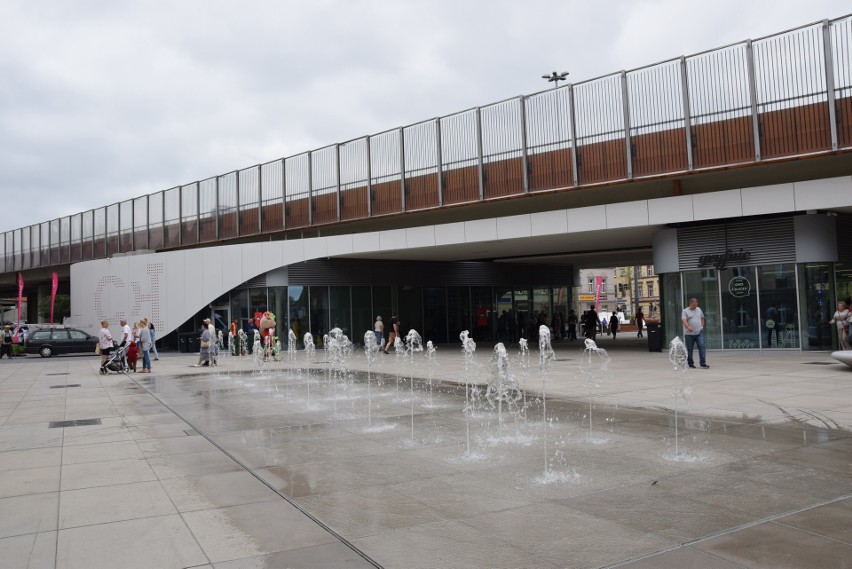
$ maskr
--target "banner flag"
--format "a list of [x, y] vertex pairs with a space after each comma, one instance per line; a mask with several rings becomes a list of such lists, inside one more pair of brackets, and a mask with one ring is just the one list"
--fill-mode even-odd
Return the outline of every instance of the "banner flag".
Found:
[[595, 312], [599, 312], [599, 306], [601, 291], [603, 280], [603, 276], [595, 276]]
[[50, 324], [53, 325], [54, 321], [54, 305], [58, 287], [58, 274], [55, 272], [52, 273], [51, 290], [50, 315]]
[[13, 343], [18, 343], [19, 339], [19, 333], [21, 317], [21, 307], [24, 285], [23, 277], [19, 271], [18, 276], [18, 284], [17, 307], [17, 318], [13, 338]]

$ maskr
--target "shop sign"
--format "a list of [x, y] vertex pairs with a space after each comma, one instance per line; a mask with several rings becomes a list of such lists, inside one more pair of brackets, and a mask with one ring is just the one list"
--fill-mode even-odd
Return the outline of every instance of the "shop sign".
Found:
[[729, 291], [731, 295], [737, 298], [743, 298], [750, 295], [751, 285], [749, 280], [746, 277], [738, 276], [731, 279], [729, 283]]
[[735, 251], [728, 248], [723, 254], [702, 255], [698, 261], [698, 267], [713, 266], [719, 270], [721, 270], [725, 268], [729, 262], [741, 261], [745, 261], [749, 260], [752, 253], [741, 248]]

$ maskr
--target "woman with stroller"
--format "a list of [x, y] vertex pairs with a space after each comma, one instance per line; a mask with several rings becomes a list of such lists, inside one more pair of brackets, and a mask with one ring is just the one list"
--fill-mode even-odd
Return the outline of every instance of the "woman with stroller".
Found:
[[99, 344], [101, 352], [101, 365], [103, 365], [114, 348], [114, 343], [113, 338], [109, 329], [109, 322], [105, 320], [101, 322], [101, 328], [99, 334]]

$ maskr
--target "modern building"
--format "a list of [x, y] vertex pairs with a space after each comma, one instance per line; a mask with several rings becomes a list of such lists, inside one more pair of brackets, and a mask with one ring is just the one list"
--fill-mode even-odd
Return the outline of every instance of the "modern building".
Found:
[[413, 327], [435, 341], [455, 341], [464, 328], [483, 340], [535, 334], [537, 317], [572, 308], [573, 290], [585, 291], [581, 268], [652, 265], [661, 286], [645, 292], [662, 322], [666, 340], [680, 333], [680, 312], [688, 297], [697, 296], [708, 317], [708, 346], [723, 349], [830, 349], [837, 341], [827, 323], [837, 299], [849, 296], [852, 281], [852, 17], [845, 17], [483, 106], [188, 183], [148, 195], [0, 234], [0, 297], [16, 296], [16, 275], [22, 275], [31, 306], [50, 292], [50, 274], [59, 273], [60, 290], [71, 291], [73, 324], [95, 330], [99, 321], [150, 317], [164, 340], [178, 346], [180, 332], [192, 333], [203, 316], [246, 324], [259, 310], [271, 310], [301, 335], [309, 330], [316, 339], [336, 325], [358, 340], [377, 316], [398, 313], [405, 328]]

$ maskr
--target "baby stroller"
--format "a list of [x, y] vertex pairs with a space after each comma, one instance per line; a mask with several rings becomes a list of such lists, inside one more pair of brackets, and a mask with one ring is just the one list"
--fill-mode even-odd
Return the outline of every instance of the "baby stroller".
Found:
[[126, 353], [128, 345], [117, 347], [108, 355], [106, 360], [100, 365], [100, 374], [105, 375], [111, 371], [119, 373], [127, 373]]

